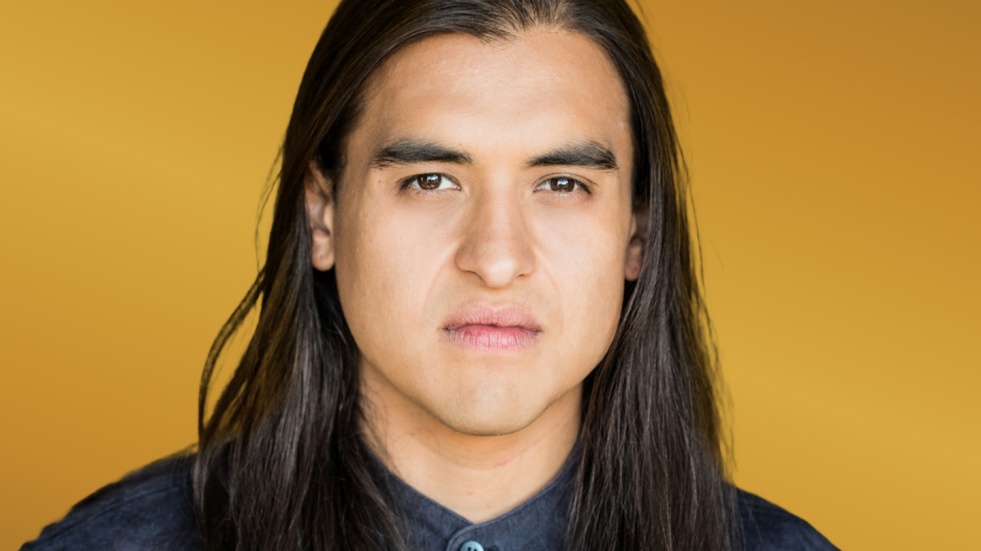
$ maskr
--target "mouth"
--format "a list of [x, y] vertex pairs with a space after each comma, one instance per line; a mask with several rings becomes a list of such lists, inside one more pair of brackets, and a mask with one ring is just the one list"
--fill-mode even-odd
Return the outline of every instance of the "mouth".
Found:
[[542, 332], [540, 324], [529, 314], [518, 308], [493, 308], [476, 306], [462, 309], [453, 315], [443, 327], [443, 332], [452, 342], [473, 350], [494, 351], [503, 351], [520, 349], [532, 345]]

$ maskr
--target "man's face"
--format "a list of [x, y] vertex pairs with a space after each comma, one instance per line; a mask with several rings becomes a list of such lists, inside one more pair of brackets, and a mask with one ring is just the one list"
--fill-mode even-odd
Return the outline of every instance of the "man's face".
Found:
[[456, 431], [474, 435], [509, 434], [526, 427], [556, 406], [578, 409], [582, 381], [607, 352], [618, 323], [625, 278], [636, 278], [640, 245], [630, 243], [636, 224], [631, 208], [632, 144], [626, 95], [617, 72], [602, 50], [585, 36], [566, 31], [536, 29], [507, 41], [485, 42], [462, 34], [431, 37], [400, 50], [375, 72], [366, 89], [359, 121], [346, 143], [346, 164], [336, 186], [330, 229], [342, 309], [361, 354], [363, 390], [372, 404], [388, 408], [388, 414], [435, 420]]

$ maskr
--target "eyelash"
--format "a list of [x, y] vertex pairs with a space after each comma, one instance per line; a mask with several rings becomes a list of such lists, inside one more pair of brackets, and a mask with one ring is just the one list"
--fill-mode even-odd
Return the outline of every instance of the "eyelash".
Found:
[[[435, 188], [431, 189], [423, 188], [420, 184], [421, 181], [428, 179], [432, 177], [436, 177], [451, 183], [459, 189], [459, 186], [453, 179], [444, 174], [438, 173], [425, 173], [413, 175], [401, 181], [401, 189], [410, 189], [423, 192], [430, 191], [443, 191]], [[438, 182], [437, 187], [443, 184], [442, 182]]]
[[541, 187], [549, 184], [550, 182], [562, 180], [572, 183], [573, 187], [571, 191], [560, 192], [556, 190], [551, 190], [561, 194], [569, 194], [574, 193], [577, 189], [581, 190], [588, 195], [591, 194], [590, 188], [580, 180], [567, 176], [550, 176], [534, 187], [536, 191]]
[[[566, 176], [551, 176], [542, 181], [535, 186], [535, 191], [545, 191], [540, 188], [547, 185], [551, 191], [561, 194], [573, 194], [577, 189], [591, 195], [591, 191], [587, 185], [580, 180]], [[422, 187], [421, 182], [435, 177], [448, 182], [459, 188], [459, 184], [447, 175], [439, 173], [424, 173], [411, 176], [401, 181], [400, 189], [410, 189], [423, 192], [430, 191], [443, 191], [438, 188], [444, 183], [441, 181], [435, 185], [437, 187], [428, 189]], [[573, 186], [572, 191], [560, 191], [552, 189], [552, 183], [557, 181], [563, 181], [570, 182]]]

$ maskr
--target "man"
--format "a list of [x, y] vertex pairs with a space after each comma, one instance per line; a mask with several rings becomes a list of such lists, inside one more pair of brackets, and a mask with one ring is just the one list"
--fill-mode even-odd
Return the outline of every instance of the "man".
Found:
[[[261, 275], [216, 342], [204, 374], [199, 450], [146, 468], [82, 502], [27, 549], [87, 548], [182, 549], [768, 549], [832, 549], [809, 525], [759, 498], [735, 490], [725, 480], [719, 446], [712, 365], [704, 340], [702, 306], [692, 264], [676, 141], [660, 78], [640, 25], [624, 2], [609, 0], [364, 0], [341, 2], [310, 59], [288, 128], [267, 261]], [[247, 350], [209, 418], [203, 414], [211, 373], [223, 344], [261, 298], [261, 318]]]

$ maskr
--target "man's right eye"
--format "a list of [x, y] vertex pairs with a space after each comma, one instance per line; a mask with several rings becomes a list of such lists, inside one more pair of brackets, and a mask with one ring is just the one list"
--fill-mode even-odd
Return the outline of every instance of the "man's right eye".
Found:
[[437, 173], [422, 174], [415, 175], [403, 180], [402, 188], [414, 188], [426, 191], [431, 191], [453, 189], [459, 189], [458, 185], [446, 175]]

